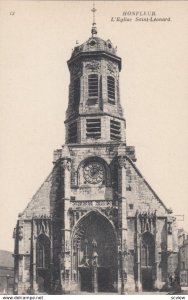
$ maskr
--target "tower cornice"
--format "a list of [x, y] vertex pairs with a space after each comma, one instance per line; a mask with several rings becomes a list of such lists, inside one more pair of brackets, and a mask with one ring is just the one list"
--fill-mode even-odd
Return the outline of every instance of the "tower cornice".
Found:
[[84, 58], [92, 59], [90, 58], [95, 58], [99, 59], [99, 57], [103, 57], [109, 59], [118, 63], [119, 71], [121, 71], [121, 58], [117, 56], [110, 53], [108, 53], [104, 51], [95, 51], [91, 52], [87, 51], [89, 52], [82, 52], [78, 53], [76, 56], [70, 58], [67, 62], [68, 66], [70, 66], [73, 62], [74, 64], [77, 60], [86, 59]]
[[64, 125], [65, 124], [71, 121], [72, 120], [74, 120], [79, 117], [86, 117], [93, 116], [91, 117], [100, 116], [108, 116], [113, 118], [113, 117], [120, 120], [125, 121], [125, 118], [119, 117], [119, 116], [108, 113], [102, 112], [99, 112], [95, 113], [85, 113], [81, 114], [73, 115], [69, 118], [64, 121]]

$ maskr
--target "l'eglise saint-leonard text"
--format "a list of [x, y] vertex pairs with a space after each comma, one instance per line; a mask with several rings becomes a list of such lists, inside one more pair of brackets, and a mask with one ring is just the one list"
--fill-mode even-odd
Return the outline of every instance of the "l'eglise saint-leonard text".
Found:
[[167, 18], [163, 17], [160, 18], [156, 17], [137, 17], [133, 18], [121, 17], [111, 17], [111, 22], [130, 22], [134, 21], [139, 22], [167, 22], [171, 21], [171, 18], [169, 17], [165, 17]]
[[157, 22], [161, 21], [163, 22], [167, 21], [171, 21], [170, 17], [157, 17], [155, 11], [123, 11], [122, 16], [114, 17], [111, 18], [111, 21], [114, 22], [129, 22], [133, 21], [142, 22]]

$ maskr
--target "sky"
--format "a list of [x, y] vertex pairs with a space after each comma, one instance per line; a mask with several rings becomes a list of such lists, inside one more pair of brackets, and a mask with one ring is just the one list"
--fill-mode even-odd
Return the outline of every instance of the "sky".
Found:
[[[68, 97], [69, 72], [67, 66], [67, 62], [77, 41], [81, 44], [90, 37], [92, 18], [92, 1], [0, 1], [0, 8], [0, 159], [1, 170], [0, 175], [0, 249], [13, 251], [14, 243], [12, 236], [19, 212], [23, 211], [35, 193], [52, 169], [53, 151], [64, 144], [65, 132], [64, 123]], [[187, 156], [188, 140], [188, 87], [187, 82], [188, 74], [188, 2], [184, 1], [136, 1], [96, 1], [96, 19], [98, 31], [98, 36], [104, 39], [110, 39], [117, 48], [117, 53], [122, 59], [122, 70], [120, 74], [120, 89], [121, 101], [127, 123], [127, 144], [136, 146], [137, 165], [143, 175], [168, 208], [172, 208], [175, 215], [184, 215], [184, 221], [177, 223], [188, 231], [188, 183], [188, 160]], [[112, 21], [112, 17], [122, 17], [125, 11], [154, 11], [157, 18], [170, 17], [171, 21], [155, 21], [151, 22], [131, 21]]]

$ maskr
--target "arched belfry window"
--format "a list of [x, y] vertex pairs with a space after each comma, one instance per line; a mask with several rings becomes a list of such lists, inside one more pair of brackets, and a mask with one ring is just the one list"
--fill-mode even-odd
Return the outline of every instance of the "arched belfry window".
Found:
[[37, 239], [36, 250], [36, 254], [37, 268], [40, 269], [48, 269], [50, 265], [50, 241], [48, 237], [47, 237], [43, 234], [41, 234]]
[[114, 77], [110, 76], [108, 76], [107, 79], [107, 84], [108, 98], [108, 102], [112, 104], [115, 104], [115, 81]]
[[89, 98], [94, 97], [98, 97], [99, 93], [99, 84], [98, 75], [96, 74], [90, 74], [88, 77], [88, 94]]

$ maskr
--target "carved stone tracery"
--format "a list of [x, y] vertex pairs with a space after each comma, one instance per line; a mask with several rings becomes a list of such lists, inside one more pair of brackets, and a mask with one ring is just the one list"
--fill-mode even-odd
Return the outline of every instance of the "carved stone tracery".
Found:
[[112, 221], [116, 228], [118, 224], [118, 208], [113, 206], [109, 206], [103, 209], [101, 209], [101, 212], [104, 213], [109, 220]]
[[116, 67], [112, 62], [108, 62], [107, 68], [110, 73], [113, 74], [116, 72]]
[[36, 225], [37, 230], [36, 232], [38, 237], [41, 234], [43, 234], [47, 236], [50, 236], [50, 220], [48, 219], [38, 219], [34, 221], [36, 222]]
[[66, 170], [70, 171], [72, 166], [71, 161], [71, 159], [69, 158], [65, 158], [67, 159], [63, 159], [62, 162], [62, 167], [64, 170], [68, 169]]
[[90, 70], [94, 72], [94, 71], [98, 71], [100, 68], [100, 63], [94, 60], [92, 61], [87, 63], [85, 67], [86, 67], [86, 69]]
[[74, 241], [73, 242], [76, 247], [79, 247], [81, 240], [85, 233], [86, 228], [82, 225], [78, 225], [80, 226], [77, 226], [76, 230], [75, 228], [76, 232], [74, 237]]
[[141, 234], [147, 231], [153, 234], [154, 234], [156, 227], [156, 211], [154, 212], [150, 212], [150, 211], [148, 212], [142, 212], [138, 213], [138, 218], [140, 221]]
[[120, 168], [124, 168], [122, 167], [126, 168], [126, 158], [123, 156], [119, 156], [118, 159], [118, 164]]

